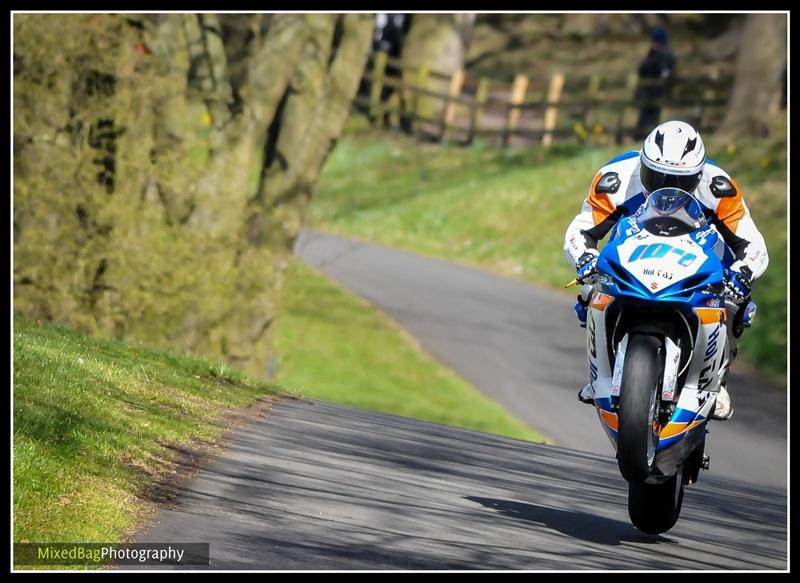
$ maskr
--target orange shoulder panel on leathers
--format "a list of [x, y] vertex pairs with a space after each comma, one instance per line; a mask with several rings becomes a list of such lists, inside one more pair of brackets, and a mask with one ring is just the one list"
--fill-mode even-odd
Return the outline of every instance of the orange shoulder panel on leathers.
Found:
[[597, 193], [596, 188], [603, 174], [598, 172], [593, 181], [591, 187], [590, 192], [586, 200], [590, 205], [592, 209], [592, 214], [594, 225], [598, 225], [612, 213], [614, 212], [615, 207], [607, 193]]
[[731, 179], [731, 181], [736, 191], [735, 196], [721, 198], [716, 210], [717, 217], [735, 234], [739, 222], [746, 212], [743, 203], [743, 197], [736, 181]]

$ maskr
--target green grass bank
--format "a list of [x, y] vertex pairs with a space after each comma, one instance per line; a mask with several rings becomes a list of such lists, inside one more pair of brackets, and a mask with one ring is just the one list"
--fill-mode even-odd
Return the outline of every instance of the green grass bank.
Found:
[[24, 317], [14, 317], [13, 537], [15, 542], [123, 542], [142, 517], [156, 506], [157, 486], [173, 481], [184, 451], [213, 453], [231, 422], [230, 414], [254, 404], [259, 398], [276, 394], [277, 388], [247, 377], [226, 366], [204, 360], [91, 337], [63, 327], [38, 324]]
[[385, 314], [298, 261], [291, 263], [282, 296], [281, 317], [276, 326], [276, 345], [279, 355], [277, 382], [308, 397], [526, 440], [541, 442], [543, 437], [510, 414], [502, 407], [426, 354], [411, 336]]

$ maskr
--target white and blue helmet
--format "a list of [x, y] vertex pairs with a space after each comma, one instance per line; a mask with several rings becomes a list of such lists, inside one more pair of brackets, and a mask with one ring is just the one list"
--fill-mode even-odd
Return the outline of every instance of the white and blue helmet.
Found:
[[701, 178], [705, 161], [705, 148], [699, 133], [688, 123], [680, 121], [668, 121], [657, 126], [646, 138], [640, 152], [640, 177], [644, 192], [648, 194], [664, 187], [672, 187], [681, 189], [691, 193], [697, 188]]

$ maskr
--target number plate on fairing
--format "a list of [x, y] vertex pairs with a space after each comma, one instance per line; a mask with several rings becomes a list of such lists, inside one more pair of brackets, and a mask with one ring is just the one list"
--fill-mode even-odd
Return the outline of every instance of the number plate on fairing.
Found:
[[646, 233], [629, 238], [617, 247], [622, 266], [652, 292], [656, 292], [695, 274], [706, 258], [704, 250], [687, 236], [675, 237], [660, 237]]

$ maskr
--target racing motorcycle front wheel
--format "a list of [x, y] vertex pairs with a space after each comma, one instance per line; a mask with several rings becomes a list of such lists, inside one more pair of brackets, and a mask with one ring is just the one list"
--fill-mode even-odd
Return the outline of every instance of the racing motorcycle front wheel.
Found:
[[660, 354], [661, 340], [649, 334], [638, 333], [631, 336], [626, 353], [620, 389], [620, 395], [618, 412], [619, 424], [617, 447], [617, 456], [619, 468], [622, 475], [628, 482], [642, 482], [652, 475], [659, 438], [658, 413], [658, 384], [662, 368]]

